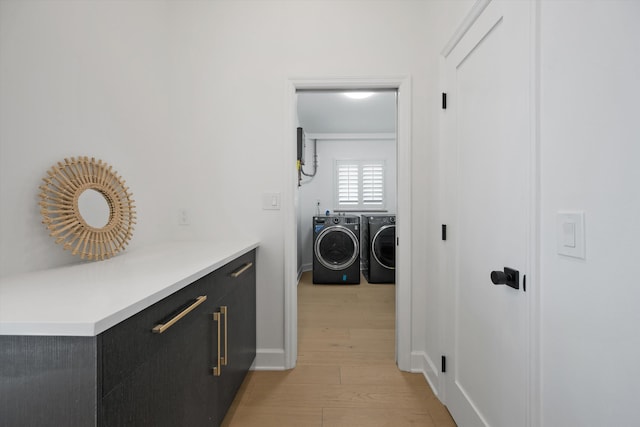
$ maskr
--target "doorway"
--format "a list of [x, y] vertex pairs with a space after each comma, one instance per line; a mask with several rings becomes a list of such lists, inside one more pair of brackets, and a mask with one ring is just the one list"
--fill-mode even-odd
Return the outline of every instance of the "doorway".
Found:
[[[313, 260], [320, 261], [313, 275], [315, 283], [360, 283], [360, 271], [369, 265], [365, 242], [359, 237], [368, 229], [362, 215], [396, 215], [397, 208], [396, 191], [397, 186], [396, 135], [397, 99], [396, 90], [356, 90], [351, 92], [328, 90], [297, 90], [298, 134], [298, 155], [300, 159], [298, 182], [298, 274], [307, 271], [313, 271]], [[338, 233], [323, 233], [327, 238], [327, 247], [332, 248], [329, 256], [345, 256], [345, 265], [329, 266], [321, 269], [324, 255], [313, 250], [315, 240], [311, 225], [312, 218], [317, 217], [317, 221], [324, 222], [327, 215], [338, 215], [360, 223], [346, 226], [355, 229], [352, 239], [336, 240], [330, 237], [346, 237], [342, 227], [335, 228]], [[395, 262], [395, 239], [392, 238], [390, 249]], [[391, 283], [395, 280], [395, 263], [391, 272]], [[348, 279], [342, 280], [343, 273], [349, 275]], [[376, 276], [371, 281], [381, 280]]]
[[396, 156], [397, 170], [397, 209], [398, 222], [396, 226], [397, 237], [396, 256], [396, 361], [399, 368], [406, 371], [410, 371], [411, 347], [410, 337], [411, 311], [411, 283], [409, 279], [411, 272], [411, 202], [410, 191], [411, 187], [410, 128], [410, 78], [386, 79], [361, 79], [353, 78], [349, 79], [292, 79], [287, 82], [286, 128], [285, 171], [286, 169], [284, 201], [286, 207], [285, 214], [285, 308], [284, 329], [285, 369], [295, 368], [297, 357], [297, 330], [298, 232], [297, 220], [299, 203], [297, 190], [298, 186], [298, 174], [296, 168], [292, 168], [292, 159], [296, 159], [297, 91], [304, 90], [361, 90], [365, 89], [397, 91], [397, 152]]

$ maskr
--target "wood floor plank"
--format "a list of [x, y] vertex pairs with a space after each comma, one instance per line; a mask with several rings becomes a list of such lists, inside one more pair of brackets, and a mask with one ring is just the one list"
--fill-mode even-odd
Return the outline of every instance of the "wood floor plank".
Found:
[[347, 366], [367, 364], [369, 365], [392, 364], [395, 366], [395, 355], [394, 351], [388, 349], [387, 351], [374, 353], [368, 352], [344, 351], [334, 351], [330, 352], [322, 351], [299, 351], [297, 363], [299, 366], [310, 365], [334, 365]]
[[299, 349], [300, 347], [300, 341], [327, 340], [327, 339], [346, 340], [350, 339], [351, 335], [349, 328], [339, 328], [317, 327], [307, 327], [303, 328], [299, 328], [298, 333]]
[[435, 397], [426, 388], [421, 389], [402, 386], [386, 385], [328, 385], [322, 384], [310, 386], [303, 384], [292, 384], [285, 387], [273, 387], [261, 384], [255, 384], [244, 396], [243, 405], [250, 406], [254, 405], [284, 407], [313, 407], [317, 408], [330, 407], [375, 408], [385, 408], [408, 409], [428, 412], [427, 402]]
[[229, 413], [225, 418], [222, 427], [322, 427], [322, 408], [311, 408], [291, 407], [287, 406], [281, 407], [262, 407], [258, 408], [239, 405], [233, 413]]
[[298, 323], [299, 327], [317, 327], [321, 325], [327, 327], [346, 327], [364, 329], [388, 329], [395, 323], [395, 315], [392, 313], [372, 313], [367, 310], [354, 311], [350, 313], [335, 312], [335, 313], [320, 312], [314, 313], [299, 313], [298, 318]]
[[355, 339], [370, 340], [375, 341], [381, 339], [386, 339], [395, 340], [395, 329], [380, 329], [358, 328], [349, 328], [349, 334], [351, 338]]
[[328, 302], [321, 302], [310, 304], [300, 304], [298, 307], [298, 314], [302, 315], [311, 313], [316, 314], [334, 314], [338, 313], [347, 314], [354, 312], [363, 313], [369, 316], [374, 316], [380, 313], [391, 314], [395, 313], [393, 307], [389, 307], [389, 303], [384, 301], [377, 300], [371, 301], [373, 300], [364, 301], [358, 300], [358, 301], [346, 303]]
[[344, 351], [367, 352], [380, 352], [387, 353], [389, 347], [394, 345], [394, 339], [381, 339], [374, 342], [370, 340], [348, 339], [324, 339], [326, 340], [301, 341], [301, 350], [310, 351]]
[[375, 366], [369, 366], [358, 365], [354, 366], [340, 366], [340, 376], [341, 384], [364, 385], [389, 385], [410, 387], [423, 388], [425, 395], [431, 393], [425, 380], [421, 374], [417, 374], [400, 371], [396, 366], [389, 365]]
[[336, 328], [328, 328], [324, 333], [315, 332], [309, 335], [305, 332], [300, 334], [298, 342], [299, 351], [345, 351], [368, 352], [388, 352], [390, 348], [393, 348], [395, 341], [394, 331], [380, 329], [378, 333], [372, 332], [376, 330], [351, 329], [343, 330]]
[[422, 412], [393, 409], [367, 408], [323, 408], [323, 427], [393, 427], [406, 426], [437, 427], [428, 412]]
[[340, 367], [337, 365], [308, 365], [306, 366], [300, 366], [292, 370], [282, 371], [262, 371], [257, 375], [254, 376], [251, 382], [252, 385], [260, 384], [263, 385], [265, 384], [274, 387], [286, 386], [292, 384], [306, 384], [310, 385], [317, 384], [340, 384]]

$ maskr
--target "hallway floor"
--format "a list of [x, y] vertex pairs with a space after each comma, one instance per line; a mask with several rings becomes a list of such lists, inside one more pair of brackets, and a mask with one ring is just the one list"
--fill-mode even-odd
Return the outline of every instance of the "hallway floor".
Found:
[[305, 272], [298, 286], [298, 360], [296, 369], [285, 371], [255, 371], [249, 373], [223, 423], [224, 427], [290, 427], [389, 426], [456, 427], [445, 407], [436, 398], [422, 375], [402, 372], [397, 368], [394, 358], [395, 332], [395, 286], [386, 284], [368, 284], [363, 277], [360, 285], [313, 285], [311, 272]]

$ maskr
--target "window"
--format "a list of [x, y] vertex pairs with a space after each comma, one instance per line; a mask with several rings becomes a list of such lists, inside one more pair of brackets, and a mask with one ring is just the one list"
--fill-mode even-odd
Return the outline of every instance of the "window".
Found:
[[385, 209], [384, 187], [385, 175], [385, 167], [384, 160], [336, 160], [335, 201], [335, 210], [366, 211], [379, 211]]

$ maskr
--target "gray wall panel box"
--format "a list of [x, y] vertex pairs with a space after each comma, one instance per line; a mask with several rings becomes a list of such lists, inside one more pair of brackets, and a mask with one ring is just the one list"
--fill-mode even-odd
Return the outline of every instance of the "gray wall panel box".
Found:
[[298, 127], [297, 130], [297, 160], [299, 160], [301, 165], [305, 165], [305, 135], [304, 131], [302, 127]]

